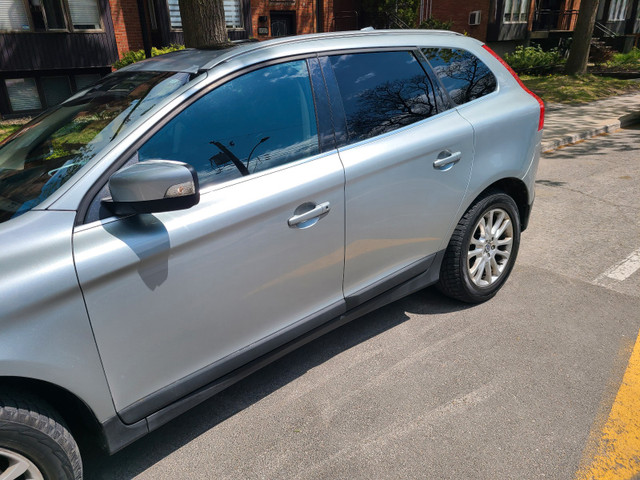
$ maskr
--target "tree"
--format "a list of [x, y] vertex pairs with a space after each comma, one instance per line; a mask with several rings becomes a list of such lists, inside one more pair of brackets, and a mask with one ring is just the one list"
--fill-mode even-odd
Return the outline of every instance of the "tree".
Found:
[[223, 4], [223, 0], [179, 0], [180, 15], [181, 15], [185, 46], [196, 48], [215, 48], [229, 43], [227, 34]]
[[376, 28], [415, 28], [418, 16], [419, 0], [363, 0], [362, 6], [367, 18], [367, 22]]
[[599, 1], [600, 0], [581, 0], [577, 22], [574, 31], [570, 50], [565, 69], [565, 73], [571, 75], [582, 75], [586, 73], [590, 47]]

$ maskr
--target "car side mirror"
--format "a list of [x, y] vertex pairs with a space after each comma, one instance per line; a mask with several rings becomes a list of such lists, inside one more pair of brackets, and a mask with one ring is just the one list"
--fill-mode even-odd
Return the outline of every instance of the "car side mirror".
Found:
[[200, 197], [199, 186], [197, 174], [193, 167], [183, 162], [164, 160], [147, 160], [125, 167], [111, 176], [109, 180], [109, 188], [113, 198], [103, 200], [103, 204], [116, 215], [126, 215], [146, 213], [154, 213], [186, 209], [198, 204]]

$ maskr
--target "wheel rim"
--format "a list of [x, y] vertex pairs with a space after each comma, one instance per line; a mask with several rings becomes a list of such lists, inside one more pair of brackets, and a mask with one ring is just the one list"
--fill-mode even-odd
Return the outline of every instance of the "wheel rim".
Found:
[[15, 452], [1, 448], [0, 449], [0, 480], [44, 480], [44, 477], [36, 465], [27, 458]]
[[513, 240], [513, 224], [510, 216], [504, 209], [496, 208], [485, 213], [479, 220], [475, 226], [469, 243], [467, 263], [467, 272], [472, 283], [479, 287], [487, 287], [492, 285], [502, 277], [508, 264], [512, 252]]

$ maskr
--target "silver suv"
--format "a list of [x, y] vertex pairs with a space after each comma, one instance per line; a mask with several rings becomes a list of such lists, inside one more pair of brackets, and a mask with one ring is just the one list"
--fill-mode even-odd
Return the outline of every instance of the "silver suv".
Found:
[[75, 438], [89, 432], [113, 453], [287, 352], [376, 308], [435, 283], [443, 293], [466, 302], [482, 302], [494, 296], [510, 274], [532, 206], [544, 112], [543, 105], [491, 51], [479, 41], [445, 31], [372, 31], [314, 35], [235, 45], [223, 50], [176, 52], [132, 65], [110, 75], [34, 120], [0, 145], [0, 478], [80, 479], [83, 468]]

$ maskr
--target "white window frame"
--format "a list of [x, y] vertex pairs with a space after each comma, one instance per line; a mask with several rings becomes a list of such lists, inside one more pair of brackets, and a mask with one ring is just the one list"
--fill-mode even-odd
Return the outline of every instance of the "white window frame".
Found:
[[505, 0], [503, 10], [503, 23], [507, 24], [520, 23], [528, 23], [529, 14], [530, 10], [531, 0]]

